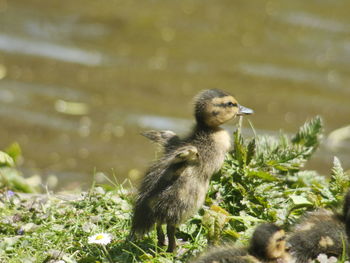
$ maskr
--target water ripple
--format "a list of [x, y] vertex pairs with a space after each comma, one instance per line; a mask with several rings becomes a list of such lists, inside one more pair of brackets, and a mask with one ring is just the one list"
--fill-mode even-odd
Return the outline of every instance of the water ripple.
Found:
[[284, 79], [293, 81], [298, 82], [303, 82], [303, 83], [307, 82], [316, 83], [322, 85], [327, 82], [327, 76], [320, 72], [311, 71], [307, 71], [303, 69], [283, 67], [272, 64], [262, 63], [264, 64], [252, 63], [242, 63], [238, 65], [238, 69], [243, 73], [250, 75], [252, 75], [264, 77], [268, 77], [278, 79]]
[[350, 29], [349, 25], [333, 20], [329, 19], [322, 18], [322, 17], [307, 13], [303, 12], [295, 12], [293, 13], [286, 13], [279, 17], [281, 20], [291, 24], [300, 26], [304, 26], [317, 29], [324, 30], [337, 33], [349, 33]]
[[16, 120], [28, 123], [33, 126], [40, 125], [38, 126], [49, 128], [58, 131], [73, 132], [78, 130], [79, 126], [78, 122], [65, 119], [55, 116], [49, 115], [45, 113], [30, 111], [13, 107], [9, 107], [8, 105], [4, 106], [0, 105], [0, 116], [11, 118], [11, 120]]
[[50, 58], [62, 61], [86, 65], [93, 66], [97, 66], [102, 64], [105, 58], [101, 53], [88, 51], [73, 47], [63, 46], [57, 44], [24, 38], [20, 37], [1, 34], [0, 37], [0, 50], [11, 53], [31, 55]]

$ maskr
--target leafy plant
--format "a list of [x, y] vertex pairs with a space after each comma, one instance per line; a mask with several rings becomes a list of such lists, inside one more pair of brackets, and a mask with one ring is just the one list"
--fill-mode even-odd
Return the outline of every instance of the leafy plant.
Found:
[[[151, 262], [160, 263], [173, 262], [178, 263], [187, 262], [193, 255], [197, 254], [210, 244], [220, 244], [225, 237], [245, 244], [256, 224], [263, 221], [274, 222], [287, 227], [295, 222], [297, 218], [307, 210], [322, 207], [335, 207], [341, 203], [344, 193], [350, 187], [350, 176], [343, 169], [339, 160], [335, 157], [332, 171], [329, 177], [320, 176], [317, 172], [303, 169], [304, 165], [316, 150], [322, 137], [322, 120], [317, 117], [303, 125], [295, 135], [290, 138], [282, 134], [278, 138], [258, 135], [250, 139], [244, 139], [239, 128], [234, 134], [234, 149], [228, 155], [220, 172], [213, 177], [204, 209], [187, 222], [179, 226], [177, 238], [182, 240], [179, 244], [178, 254], [165, 253], [165, 248], [157, 246], [156, 234], [154, 230], [141, 240], [133, 242], [126, 240], [129, 234], [133, 192], [120, 184], [113, 184], [107, 190], [93, 185], [89, 192], [74, 196], [36, 195], [19, 195], [11, 191], [0, 192], [0, 262], [57, 262], [61, 260], [72, 263], [79, 262]], [[9, 171], [17, 171], [11, 164], [16, 158], [14, 146], [11, 151], [7, 150], [0, 158], [0, 187], [13, 190], [18, 189], [8, 183], [3, 185], [3, 178], [9, 178]], [[89, 243], [89, 239], [99, 233], [113, 236], [102, 252], [99, 246]], [[339, 262], [344, 262], [346, 258], [345, 251]]]
[[0, 189], [4, 189], [22, 192], [29, 193], [37, 192], [36, 191], [35, 187], [34, 187], [28, 183], [21, 173], [15, 166], [17, 161], [20, 157], [21, 153], [21, 149], [18, 143], [13, 143], [4, 151], [0, 151]]
[[220, 172], [214, 176], [208, 196], [207, 203], [218, 205], [231, 215], [228, 224], [221, 230], [232, 238], [245, 241], [256, 224], [262, 221], [274, 222], [287, 227], [295, 222], [297, 218], [307, 210], [319, 207], [331, 207], [336, 205], [342, 200], [344, 192], [350, 185], [350, 176], [344, 172], [338, 159], [334, 158], [334, 166], [332, 174], [329, 179], [314, 171], [302, 170], [306, 162], [316, 150], [320, 143], [323, 127], [321, 118], [317, 117], [305, 123], [293, 137], [289, 138], [282, 133], [278, 139], [270, 136], [257, 136], [249, 140], [243, 138], [239, 128], [234, 134], [234, 146], [233, 151], [229, 153], [225, 162]]

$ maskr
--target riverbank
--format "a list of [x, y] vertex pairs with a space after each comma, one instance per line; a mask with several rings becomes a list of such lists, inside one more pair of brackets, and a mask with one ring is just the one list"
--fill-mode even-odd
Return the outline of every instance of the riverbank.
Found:
[[[304, 170], [304, 166], [316, 150], [322, 137], [323, 126], [321, 118], [317, 117], [304, 124], [294, 136], [290, 137], [283, 134], [278, 138], [257, 135], [248, 139], [243, 138], [239, 128], [234, 134], [233, 151], [228, 154], [221, 171], [213, 176], [205, 204], [201, 210], [188, 221], [180, 225], [177, 236], [178, 250], [174, 253], [166, 253], [164, 247], [158, 247], [155, 231], [152, 231], [142, 239], [132, 242], [127, 240], [129, 233], [135, 189], [127, 180], [122, 184], [110, 181], [110, 185], [92, 185], [88, 191], [71, 194], [59, 194], [48, 191], [41, 194], [23, 194], [18, 191], [33, 190], [19, 179], [19, 175], [14, 176], [16, 169], [15, 165], [19, 152], [18, 147], [13, 146], [0, 153], [0, 262], [16, 263], [47, 262], [53, 263], [98, 262], [176, 262], [187, 262], [209, 246], [229, 242], [239, 245], [246, 245], [253, 230], [260, 222], [274, 222], [288, 231], [306, 211], [314, 210], [320, 207], [340, 211], [344, 193], [350, 188], [350, 174], [344, 171], [339, 160], [335, 157], [333, 163], [333, 167], [328, 176], [321, 176], [316, 171]], [[347, 257], [342, 257], [338, 262], [344, 262]]]

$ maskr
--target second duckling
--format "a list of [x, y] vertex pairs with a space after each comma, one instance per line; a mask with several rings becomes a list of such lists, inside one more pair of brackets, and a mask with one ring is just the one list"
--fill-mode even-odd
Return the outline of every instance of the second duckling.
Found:
[[345, 250], [349, 256], [350, 249], [347, 232], [349, 234], [350, 224], [350, 190], [344, 198], [343, 210], [343, 214], [338, 214], [325, 209], [319, 209], [304, 216], [298, 225], [297, 224], [288, 239], [291, 254], [295, 260], [296, 263], [306, 263], [314, 259], [316, 259], [319, 254], [325, 254], [329, 256], [341, 257], [345, 248]]
[[269, 223], [265, 223], [258, 226], [255, 230], [251, 239], [249, 248], [237, 248], [228, 246], [219, 248], [215, 248], [211, 251], [201, 256], [192, 263], [254, 263], [258, 262], [285, 263], [291, 262], [291, 258], [289, 254], [286, 250], [285, 234], [284, 230], [274, 224]]
[[220, 125], [240, 115], [251, 114], [253, 111], [238, 104], [237, 100], [228, 93], [218, 90], [207, 90], [200, 93], [195, 100], [195, 114], [196, 124], [191, 134], [183, 139], [170, 135], [171, 140], [166, 135], [164, 140], [160, 138], [161, 143], [166, 144], [164, 155], [150, 167], [145, 176], [141, 185], [134, 208], [134, 213], [132, 218], [131, 237], [135, 237], [137, 234], [142, 235], [150, 231], [153, 225], [157, 224], [158, 245], [165, 245], [165, 236], [162, 229], [162, 224], [167, 224], [168, 247], [167, 252], [173, 252], [176, 246], [175, 237], [176, 226], [196, 212], [203, 204], [212, 174], [219, 170], [230, 147], [230, 136]]

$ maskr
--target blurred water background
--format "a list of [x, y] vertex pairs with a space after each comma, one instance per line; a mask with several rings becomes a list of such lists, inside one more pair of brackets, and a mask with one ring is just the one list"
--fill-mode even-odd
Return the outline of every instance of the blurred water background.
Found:
[[[241, 104], [254, 109], [256, 114], [249, 118], [259, 134], [279, 134], [280, 130], [292, 134], [308, 119], [320, 114], [325, 120], [325, 141], [308, 167], [326, 175], [330, 173], [334, 154], [338, 156], [347, 170], [350, 165], [350, 88], [350, 2], [346, 0], [248, 0], [220, 0], [214, 1], [192, 0], [177, 1], [167, 0], [101, 0], [97, 1], [75, 0], [0, 0], [0, 150], [16, 140], [21, 145], [24, 158], [20, 166], [25, 175], [40, 174], [44, 179], [53, 174], [59, 178], [59, 188], [88, 187], [94, 174], [114, 175], [121, 181], [125, 178], [137, 179], [155, 156], [155, 146], [138, 134], [145, 129], [171, 129], [183, 135], [193, 125], [191, 99], [200, 89], [219, 88], [230, 92], [236, 96]], [[246, 120], [243, 126], [250, 128]]]

